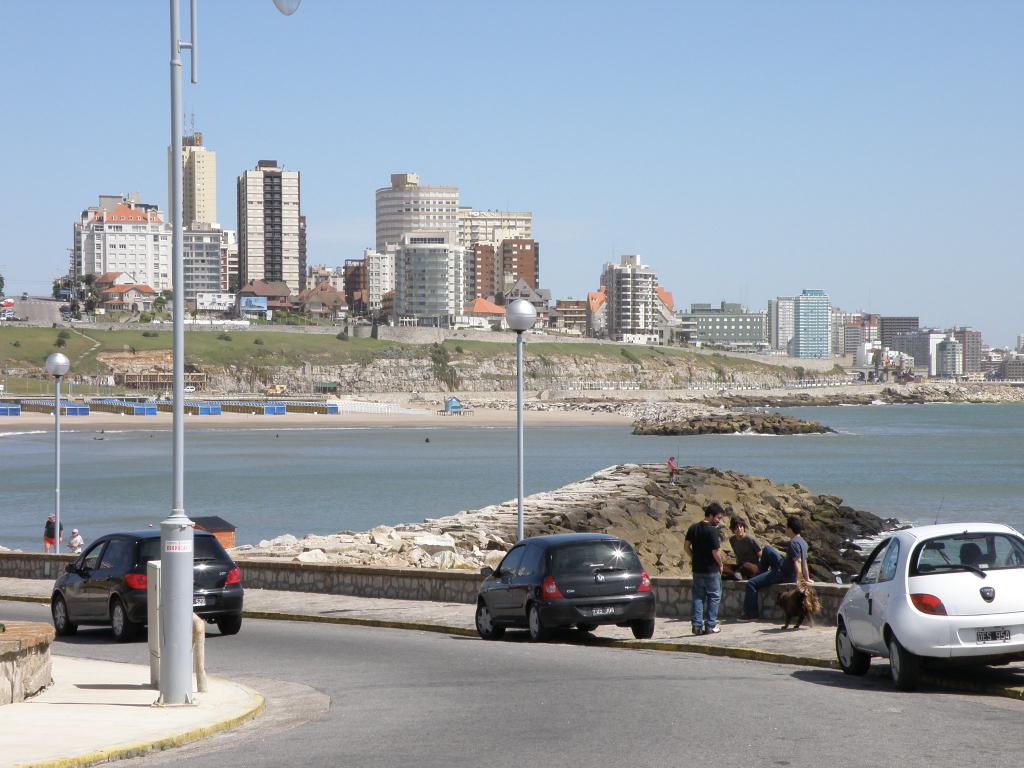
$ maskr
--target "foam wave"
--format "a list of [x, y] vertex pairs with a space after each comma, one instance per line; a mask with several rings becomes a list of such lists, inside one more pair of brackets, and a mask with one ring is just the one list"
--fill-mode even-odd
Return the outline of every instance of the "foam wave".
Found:
[[0, 432], [0, 438], [9, 437], [13, 437], [25, 435], [48, 434], [49, 430], [31, 430], [27, 431]]

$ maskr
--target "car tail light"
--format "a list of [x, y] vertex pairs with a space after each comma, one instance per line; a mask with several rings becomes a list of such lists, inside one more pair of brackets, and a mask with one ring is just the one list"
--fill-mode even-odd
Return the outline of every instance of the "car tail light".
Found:
[[241, 571], [239, 567], [235, 566], [228, 572], [224, 586], [228, 586], [241, 583]]
[[542, 594], [545, 599], [563, 599], [563, 596], [554, 580], [550, 575], [544, 579], [542, 586]]
[[130, 573], [125, 575], [125, 582], [128, 588], [134, 590], [146, 590], [148, 585], [148, 578], [146, 574], [140, 574]]
[[912, 603], [916, 609], [925, 614], [946, 616], [947, 612], [944, 605], [940, 599], [933, 595], [925, 593], [916, 593], [910, 595]]
[[651, 581], [649, 575], [646, 571], [642, 571], [641, 576], [641, 582], [638, 588], [638, 592], [651, 592], [652, 590]]

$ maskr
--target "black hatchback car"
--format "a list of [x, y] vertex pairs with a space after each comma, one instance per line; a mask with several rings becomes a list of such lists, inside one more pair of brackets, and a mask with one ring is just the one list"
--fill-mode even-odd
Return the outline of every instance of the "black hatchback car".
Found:
[[[80, 625], [110, 625], [116, 640], [123, 643], [132, 640], [147, 621], [147, 562], [160, 559], [160, 532], [146, 531], [108, 534], [91, 543], [55, 582], [50, 606], [57, 635], [73, 635]], [[241, 628], [243, 597], [240, 570], [214, 536], [197, 530], [194, 535], [194, 612], [209, 622], [215, 623], [222, 634], [236, 634]]]
[[534, 641], [547, 640], [553, 629], [574, 626], [582, 632], [590, 632], [600, 625], [612, 624], [630, 628], [637, 639], [648, 639], [654, 634], [656, 605], [650, 579], [634, 549], [623, 540], [607, 534], [559, 534], [525, 539], [510, 550], [494, 572], [487, 566], [480, 571], [484, 579], [478, 595], [476, 614], [477, 631], [483, 639], [499, 639], [508, 627], [527, 627]]

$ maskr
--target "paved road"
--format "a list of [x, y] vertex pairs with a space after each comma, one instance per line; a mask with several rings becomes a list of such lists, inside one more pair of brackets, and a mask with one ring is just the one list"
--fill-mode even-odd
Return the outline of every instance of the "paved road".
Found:
[[26, 325], [51, 327], [53, 323], [62, 321], [59, 308], [63, 303], [50, 299], [32, 298], [26, 299], [14, 298], [14, 309], [15, 315], [24, 319]]
[[[503, 643], [409, 631], [248, 620], [237, 637], [209, 636], [206, 655], [210, 672], [248, 681], [264, 692], [271, 704], [271, 716], [190, 749], [186, 756], [189, 766], [276, 766], [299, 763], [309, 766], [511, 766], [729, 766], [1017, 766], [1024, 746], [1021, 702], [933, 692], [900, 694], [882, 677], [851, 680], [836, 672], [694, 655], [608, 649], [567, 644], [532, 645], [519, 632]], [[58, 653], [145, 663], [146, 644], [113, 645], [106, 630], [83, 630], [72, 642], [58, 642]], [[44, 620], [44, 606], [0, 602], [0, 617]], [[128, 762], [134, 766], [169, 765], [186, 757], [177, 751]], [[297, 713], [290, 724], [274, 719], [289, 709], [291, 700]], [[330, 696], [330, 709], [316, 703], [315, 690]], [[275, 697], [285, 701], [274, 716]]]

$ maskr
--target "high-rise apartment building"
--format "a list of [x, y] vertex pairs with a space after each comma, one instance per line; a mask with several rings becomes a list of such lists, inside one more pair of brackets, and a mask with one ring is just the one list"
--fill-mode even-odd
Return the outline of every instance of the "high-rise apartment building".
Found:
[[273, 160], [260, 160], [254, 170], [246, 171], [237, 180], [238, 235], [239, 241], [239, 279], [242, 286], [253, 280], [282, 281], [295, 293], [306, 289], [305, 217], [301, 216], [301, 196], [300, 173], [296, 171], [286, 171]]
[[773, 349], [789, 353], [791, 342], [795, 333], [795, 317], [794, 313], [795, 299], [791, 297], [779, 297], [769, 301], [768, 310], [768, 325], [769, 345]]
[[536, 240], [521, 238], [502, 240], [499, 247], [499, 252], [502, 275], [502, 291], [506, 290], [518, 280], [523, 278], [533, 289], [539, 289], [539, 245]]
[[1017, 336], [1016, 343], [1016, 350], [1018, 354], [1024, 353], [1024, 334], [1022, 334]]
[[457, 218], [459, 191], [457, 187], [420, 186], [418, 174], [413, 173], [391, 174], [391, 186], [376, 190], [376, 252], [385, 253], [387, 244], [400, 245], [404, 234], [413, 231], [448, 231], [452, 232], [451, 247], [457, 244]]
[[617, 341], [656, 342], [656, 325], [658, 314], [656, 307], [657, 275], [653, 270], [641, 263], [639, 255], [623, 255], [618, 265], [606, 264], [603, 280], [607, 290], [607, 333], [610, 338]]
[[891, 348], [909, 355], [914, 358], [914, 367], [916, 372], [931, 376], [937, 376], [938, 362], [937, 348], [938, 344], [947, 338], [947, 333], [937, 329], [921, 329], [915, 331], [905, 332], [896, 334]]
[[457, 210], [458, 243], [469, 252], [476, 243], [496, 244], [504, 240], [513, 239], [532, 239], [532, 230], [533, 216], [531, 212], [522, 211], [518, 212], [491, 210], [477, 210], [466, 207]]
[[395, 290], [396, 258], [397, 247], [393, 245], [388, 245], [385, 253], [380, 253], [367, 248], [364, 252], [366, 279], [367, 303], [369, 312], [375, 315], [382, 312], [384, 296]]
[[132, 193], [127, 196], [100, 195], [98, 205], [84, 210], [74, 225], [74, 243], [71, 256], [70, 276], [76, 282], [88, 274], [98, 275], [108, 272], [120, 272], [128, 274], [135, 283], [150, 286], [158, 292], [172, 289], [171, 250], [171, 229], [165, 222], [157, 206], [140, 202], [138, 193]]
[[826, 358], [830, 355], [831, 341], [831, 319], [830, 300], [825, 291], [815, 289], [805, 290], [794, 300], [794, 322], [793, 356], [803, 358]]
[[213, 225], [197, 222], [184, 226], [182, 242], [183, 260], [184, 300], [194, 300], [197, 293], [220, 293], [222, 282], [222, 252], [224, 232]]
[[920, 330], [919, 317], [903, 316], [880, 316], [879, 323], [879, 328], [880, 338], [883, 348], [895, 349], [894, 343], [896, 335], [902, 333], [912, 333]]
[[962, 344], [951, 334], [935, 345], [935, 375], [942, 377], [955, 377], [964, 374], [963, 363], [964, 353]]
[[465, 250], [456, 243], [456, 233], [454, 229], [405, 232], [396, 254], [394, 314], [400, 324], [411, 325], [448, 326], [453, 318], [463, 313], [465, 294]]
[[963, 357], [961, 374], [976, 373], [982, 371], [983, 343], [982, 334], [978, 330], [967, 327], [953, 328], [952, 335], [961, 344]]
[[469, 251], [468, 263], [472, 265], [469, 274], [469, 281], [471, 286], [470, 299], [483, 298], [488, 299], [495, 296], [504, 289], [500, 275], [500, 260], [496, 254], [496, 246], [492, 243], [475, 243]]
[[236, 292], [240, 286], [239, 279], [239, 250], [236, 231], [232, 230], [223, 230], [221, 244], [221, 292]]
[[[217, 215], [216, 152], [203, 146], [201, 133], [197, 132], [183, 136], [182, 147], [182, 219], [184, 227], [196, 222], [217, 225], [218, 220]], [[171, 163], [171, 149], [168, 147], [168, 158]], [[172, 195], [169, 184], [168, 202]]]

